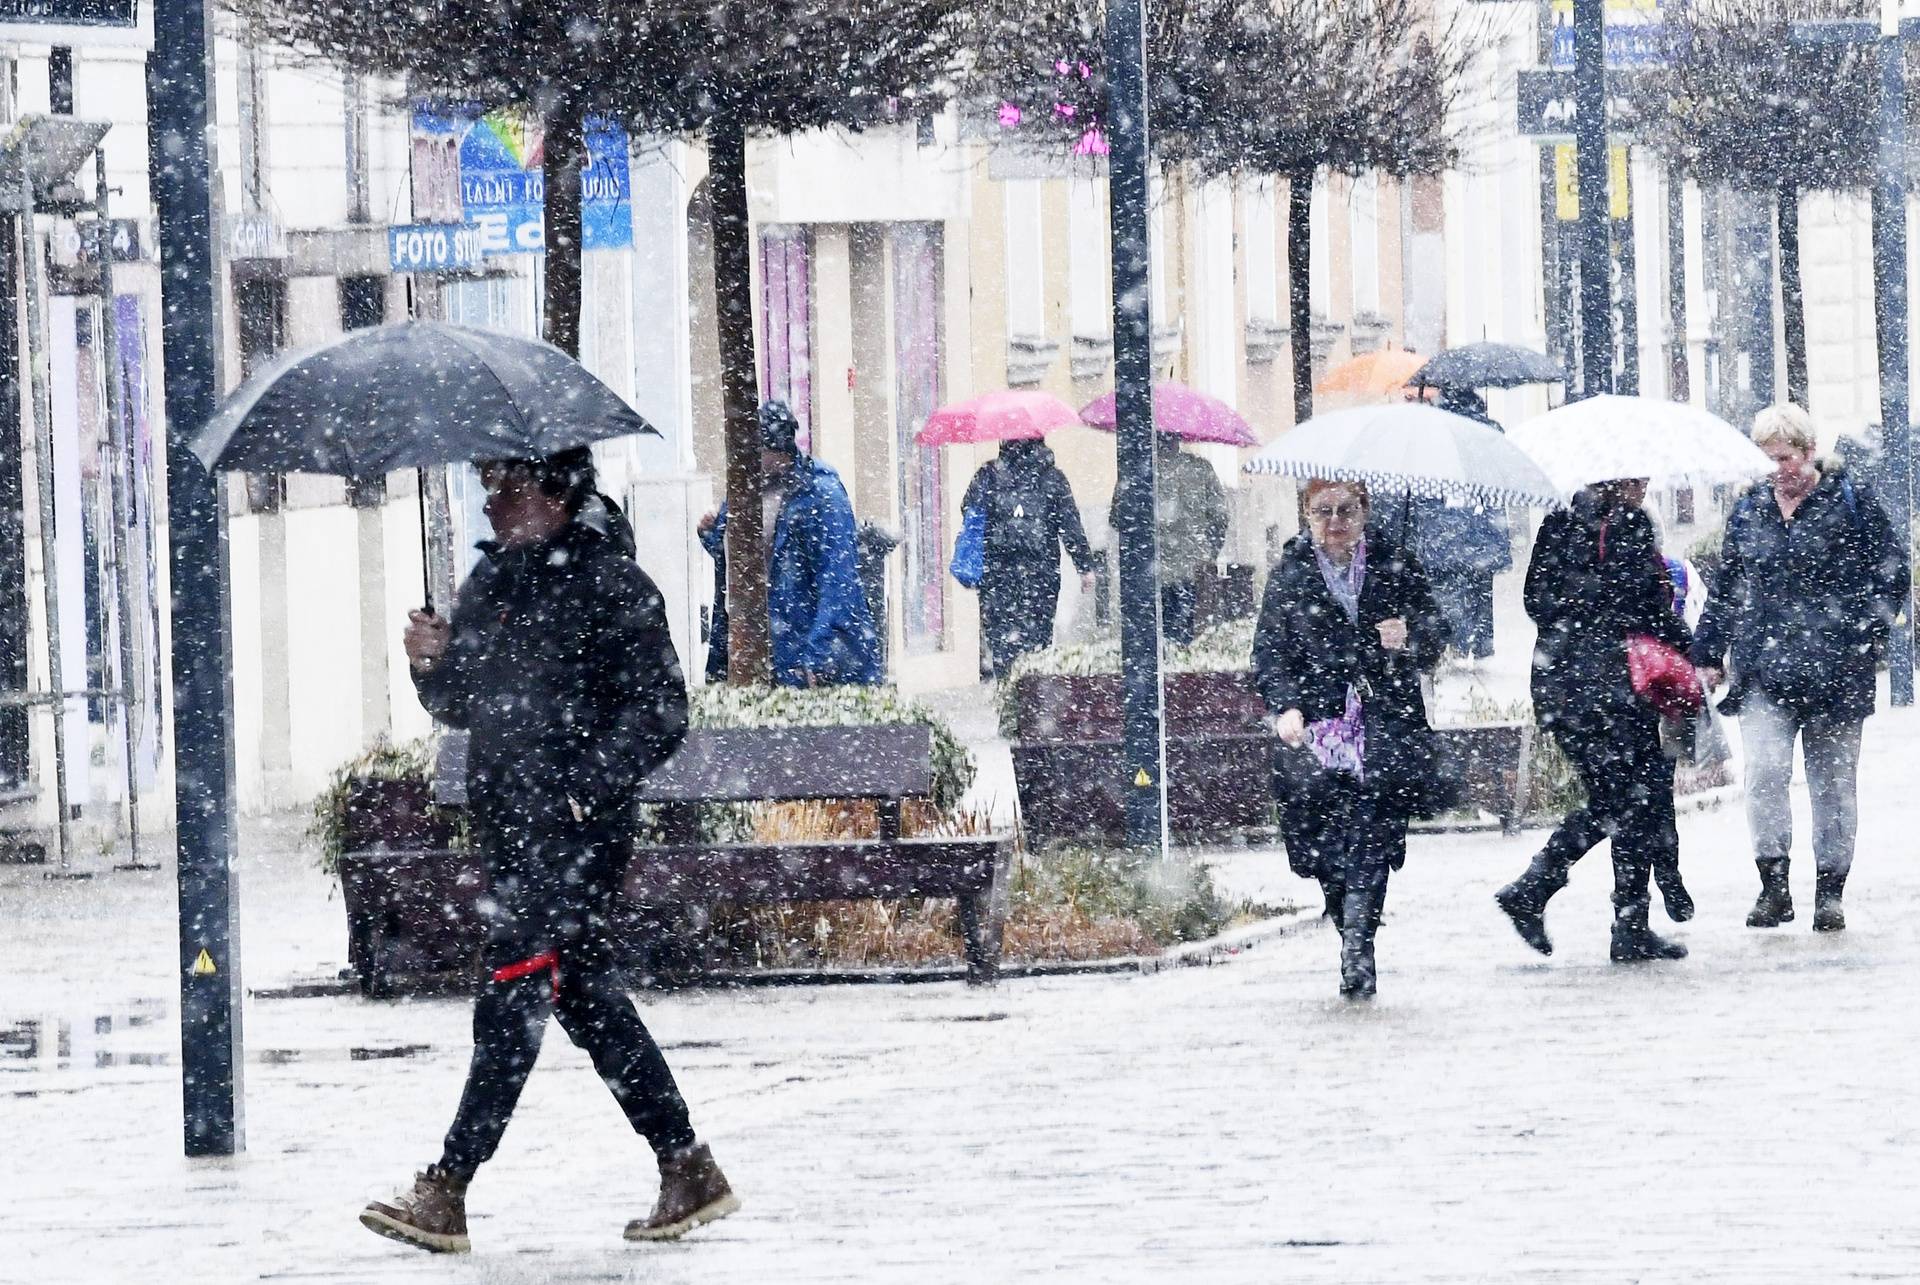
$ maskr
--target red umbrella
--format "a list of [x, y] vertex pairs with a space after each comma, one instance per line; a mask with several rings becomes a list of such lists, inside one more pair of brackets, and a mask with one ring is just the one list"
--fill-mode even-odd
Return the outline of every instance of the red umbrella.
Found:
[[1036, 439], [1055, 429], [1081, 423], [1069, 404], [1048, 393], [1035, 390], [1002, 390], [985, 394], [933, 411], [915, 439], [924, 446], [1015, 440]]
[[[1155, 428], [1160, 432], [1173, 434], [1187, 441], [1245, 446], [1260, 445], [1260, 440], [1249, 423], [1224, 401], [1176, 382], [1164, 381], [1155, 383], [1153, 395]], [[1082, 423], [1112, 432], [1116, 424], [1116, 397], [1109, 393], [1087, 404], [1080, 412]]]

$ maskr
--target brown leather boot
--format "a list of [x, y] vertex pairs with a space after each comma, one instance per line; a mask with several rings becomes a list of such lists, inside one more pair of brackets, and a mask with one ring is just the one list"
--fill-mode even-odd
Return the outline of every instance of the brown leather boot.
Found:
[[741, 1205], [705, 1144], [694, 1144], [660, 1159], [661, 1186], [655, 1207], [647, 1218], [630, 1221], [625, 1230], [625, 1239], [639, 1241], [662, 1241], [678, 1239], [690, 1230], [737, 1211]]
[[393, 1203], [371, 1202], [359, 1216], [362, 1224], [379, 1235], [435, 1253], [464, 1253], [470, 1250], [464, 1203], [468, 1183], [454, 1178], [438, 1165], [432, 1165], [415, 1176], [414, 1187], [394, 1198]]

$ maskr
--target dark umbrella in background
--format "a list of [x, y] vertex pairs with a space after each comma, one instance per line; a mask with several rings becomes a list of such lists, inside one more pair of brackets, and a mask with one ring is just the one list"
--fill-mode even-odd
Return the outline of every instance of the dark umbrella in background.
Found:
[[[366, 480], [397, 470], [476, 461], [541, 458], [610, 438], [637, 433], [659, 434], [610, 388], [560, 349], [541, 341], [440, 323], [412, 321], [352, 331], [321, 346], [284, 357], [250, 380], [226, 402], [193, 441], [194, 452], [211, 471], [319, 473]], [[428, 523], [421, 487], [423, 562]]]
[[1529, 384], [1559, 382], [1565, 380], [1565, 370], [1547, 354], [1514, 345], [1491, 342], [1477, 342], [1443, 351], [1419, 369], [1408, 382], [1416, 387], [1449, 388], [1510, 388]]

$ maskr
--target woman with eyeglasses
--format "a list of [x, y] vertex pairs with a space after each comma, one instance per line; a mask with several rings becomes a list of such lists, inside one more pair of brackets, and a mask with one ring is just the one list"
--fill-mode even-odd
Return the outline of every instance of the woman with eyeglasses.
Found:
[[1308, 481], [1301, 501], [1306, 532], [1288, 542], [1269, 576], [1253, 647], [1254, 676], [1282, 744], [1276, 755], [1274, 785], [1290, 867], [1298, 874], [1318, 880], [1326, 896], [1326, 913], [1341, 933], [1341, 994], [1352, 999], [1371, 998], [1377, 989], [1374, 948], [1389, 872], [1404, 863], [1407, 823], [1439, 785], [1429, 776], [1431, 735], [1419, 681], [1439, 660], [1448, 634], [1425, 574], [1411, 555], [1369, 522], [1369, 493], [1360, 482]]

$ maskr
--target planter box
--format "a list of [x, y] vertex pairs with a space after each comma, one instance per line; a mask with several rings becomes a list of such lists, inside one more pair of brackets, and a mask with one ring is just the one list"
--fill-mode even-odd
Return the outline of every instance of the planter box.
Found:
[[[1028, 675], [1016, 691], [1018, 739], [1012, 750], [1021, 815], [1034, 842], [1076, 836], [1115, 838], [1124, 835], [1125, 766], [1121, 750], [1123, 683], [1119, 675]], [[1168, 827], [1181, 838], [1206, 838], [1265, 827], [1272, 821], [1270, 767], [1274, 742], [1264, 725], [1265, 708], [1247, 672], [1204, 672], [1166, 675]], [[1509, 723], [1439, 729], [1465, 779], [1468, 802], [1499, 817], [1511, 829], [1524, 816], [1529, 792], [1525, 766], [1534, 730], [1527, 724]]]
[[[1122, 742], [1115, 740], [1018, 744], [1011, 746], [1022, 819], [1032, 842], [1075, 837], [1121, 838], [1125, 833], [1125, 770]], [[1168, 825], [1181, 838], [1215, 837], [1270, 826], [1272, 819], [1270, 769], [1272, 738], [1264, 733], [1169, 738], [1167, 745]]]
[[446, 817], [432, 810], [429, 784], [423, 781], [356, 780], [349, 784], [345, 815], [347, 848], [339, 860], [339, 874], [348, 925], [348, 959], [364, 994], [384, 996], [415, 988], [436, 975], [470, 970], [483, 935], [476, 905], [484, 885], [476, 855], [450, 847], [456, 831]]
[[365, 995], [382, 997], [418, 989], [440, 989], [446, 985], [446, 974], [471, 974], [484, 937], [478, 906], [484, 883], [476, 853], [450, 849], [409, 850], [380, 849], [342, 854], [340, 876], [348, 922], [349, 961]]

